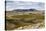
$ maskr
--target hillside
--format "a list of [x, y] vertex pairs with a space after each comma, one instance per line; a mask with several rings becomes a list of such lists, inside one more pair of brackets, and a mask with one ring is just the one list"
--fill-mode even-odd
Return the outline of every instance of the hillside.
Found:
[[34, 9], [18, 9], [16, 10], [10, 11], [6, 11], [6, 26], [7, 30], [11, 30], [14, 29], [12, 30], [16, 29], [14, 30], [19, 29], [37, 29], [44, 28], [45, 27], [44, 22], [44, 16], [45, 18], [44, 14], [44, 10], [42, 11]]

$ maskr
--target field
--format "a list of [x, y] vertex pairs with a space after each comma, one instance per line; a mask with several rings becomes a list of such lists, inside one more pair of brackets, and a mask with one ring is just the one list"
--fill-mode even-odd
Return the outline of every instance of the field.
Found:
[[[43, 11], [41, 14], [41, 11], [37, 13], [27, 13], [29, 14], [23, 13], [23, 15], [18, 15], [17, 13], [13, 13], [9, 14], [11, 13], [6, 14], [6, 29], [8, 30], [12, 30], [16, 29], [14, 30], [18, 29], [16, 30], [21, 29], [40, 29], [45, 27], [44, 22], [44, 16], [45, 18]], [[16, 16], [16, 14], [17, 14], [17, 15]]]

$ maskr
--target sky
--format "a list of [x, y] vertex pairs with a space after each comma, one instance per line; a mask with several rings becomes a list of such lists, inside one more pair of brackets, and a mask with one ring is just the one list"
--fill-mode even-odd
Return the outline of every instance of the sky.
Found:
[[44, 10], [44, 5], [46, 5], [42, 2], [37, 2], [25, 1], [6, 1], [6, 10], [10, 10], [19, 9], [35, 9]]
[[5, 0], [8, 1], [28, 1], [39, 2], [45, 2], [45, 0]]

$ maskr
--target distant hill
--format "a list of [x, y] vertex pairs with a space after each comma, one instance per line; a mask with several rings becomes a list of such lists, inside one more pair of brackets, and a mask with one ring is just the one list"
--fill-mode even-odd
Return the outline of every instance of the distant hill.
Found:
[[22, 12], [25, 11], [23, 12], [28, 11], [38, 11], [35, 9], [15, 9], [17, 10], [12, 10], [15, 11]]
[[11, 11], [6, 11], [7, 14], [16, 14], [14, 13], [18, 14], [16, 13], [20, 14], [18, 13], [25, 13], [23, 12], [27, 13], [31, 13], [34, 12], [32, 13], [36, 12], [40, 12], [44, 13], [44, 10], [40, 10], [34, 9], [15, 9]]

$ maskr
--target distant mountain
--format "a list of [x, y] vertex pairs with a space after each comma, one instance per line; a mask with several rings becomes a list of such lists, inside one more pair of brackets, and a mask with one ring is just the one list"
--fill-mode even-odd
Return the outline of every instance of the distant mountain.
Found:
[[26, 11], [38, 11], [35, 9], [15, 9], [17, 10], [12, 10], [15, 11], [21, 12]]

